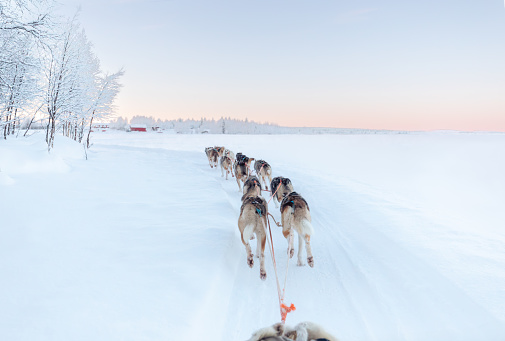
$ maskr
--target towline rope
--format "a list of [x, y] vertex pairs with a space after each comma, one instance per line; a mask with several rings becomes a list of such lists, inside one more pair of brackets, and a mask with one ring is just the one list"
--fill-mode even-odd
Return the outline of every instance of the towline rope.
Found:
[[277, 189], [273, 193], [267, 203], [268, 204], [272, 199], [280, 187], [282, 183], [281, 181], [277, 187]]
[[276, 225], [276, 226], [281, 227], [282, 225], [278, 222], [275, 220], [274, 216], [270, 213], [267, 214], [271, 217], [272, 217], [272, 218], [274, 221]]
[[[276, 265], [275, 255], [273, 247], [273, 240], [271, 231], [270, 222], [267, 215], [267, 221], [269, 238], [267, 236], [267, 240], [272, 260], [276, 279], [277, 288], [281, 318], [282, 324], [284, 324], [288, 313], [292, 311], [297, 310], [296, 309], [293, 303], [288, 307], [284, 302], [285, 292], [287, 281], [287, 277], [289, 265], [289, 261], [290, 259], [288, 254], [287, 261], [285, 277], [284, 286], [281, 291], [280, 283]], [[290, 246], [292, 239], [294, 235], [290, 234], [288, 242]], [[264, 226], [266, 233], [267, 226]]]

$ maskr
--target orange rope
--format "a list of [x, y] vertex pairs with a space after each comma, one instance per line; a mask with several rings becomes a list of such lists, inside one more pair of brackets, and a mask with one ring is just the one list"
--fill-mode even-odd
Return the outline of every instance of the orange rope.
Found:
[[270, 213], [267, 214], [270, 216], [271, 216], [275, 223], [278, 227], [279, 227], [283, 226], [275, 220], [274, 216]]
[[[281, 290], [277, 270], [275, 256], [273, 246], [273, 241], [270, 224], [269, 220], [267, 215], [267, 221], [269, 233], [269, 240], [267, 237], [267, 242], [268, 242], [273, 264], [276, 280], [278, 295], [279, 303], [281, 318], [282, 323], [284, 324], [288, 313], [292, 311], [297, 310], [296, 309], [293, 303], [289, 307], [284, 304], [284, 298], [287, 278], [287, 274], [289, 263], [289, 255], [287, 258], [287, 263], [284, 287], [281, 294]], [[289, 242], [291, 242], [292, 235], [291, 234]], [[266, 230], [266, 225], [265, 228]]]
[[278, 186], [277, 187], [277, 188], [270, 198], [267, 203], [268, 204], [274, 196], [280, 187], [281, 185], [281, 183], [280, 182]]

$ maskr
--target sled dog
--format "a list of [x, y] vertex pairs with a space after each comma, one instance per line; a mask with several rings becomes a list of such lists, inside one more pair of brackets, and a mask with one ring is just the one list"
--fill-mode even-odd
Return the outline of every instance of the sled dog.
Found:
[[[266, 277], [264, 254], [266, 239], [266, 234], [265, 227], [267, 223], [267, 201], [262, 197], [256, 195], [255, 185], [252, 185], [242, 198], [242, 204], [238, 224], [241, 235], [241, 240], [246, 250], [246, 254], [247, 264], [252, 268], [254, 264], [253, 254], [249, 242], [255, 233], [257, 242], [256, 255], [259, 259], [260, 263], [260, 278], [265, 281]], [[250, 196], [246, 195], [250, 192]]]
[[302, 258], [303, 241], [305, 241], [307, 256], [307, 261], [310, 267], [314, 267], [314, 261], [311, 249], [310, 240], [313, 233], [313, 228], [311, 222], [311, 217], [308, 204], [302, 196], [295, 192], [291, 192], [284, 197], [281, 203], [280, 211], [284, 237], [288, 240], [288, 254], [290, 258], [294, 255], [293, 239], [294, 239], [294, 229], [298, 235], [298, 258], [297, 265], [299, 266], [304, 265]]
[[261, 184], [259, 180], [256, 176], [249, 176], [245, 182], [243, 186], [243, 194], [242, 201], [246, 198], [252, 196], [261, 196], [261, 191], [262, 189]]
[[228, 178], [228, 174], [232, 172], [232, 166], [233, 164], [231, 158], [225, 155], [223, 155], [220, 159], [221, 170], [222, 172], [222, 176], [223, 178], [225, 171], [226, 173], [226, 181]]
[[280, 203], [284, 197], [288, 194], [292, 192], [294, 192], [293, 186], [289, 178], [285, 178], [280, 176], [279, 177], [275, 177], [271, 182], [271, 189], [276, 209], [277, 208], [279, 207], [278, 203]]
[[242, 153], [240, 152], [239, 151], [236, 155], [236, 160], [239, 161], [244, 157], [246, 156]]
[[263, 328], [255, 332], [248, 341], [304, 341], [319, 340], [338, 341], [338, 339], [326, 331], [320, 326], [312, 322], [303, 322], [298, 324], [293, 328], [281, 323], [277, 323], [269, 327]]
[[232, 161], [234, 164], [235, 162], [235, 153], [232, 151], [228, 149], [225, 149], [224, 151], [224, 155], [229, 157]]
[[245, 156], [241, 156], [240, 160], [237, 153], [237, 158], [235, 163], [234, 165], [235, 177], [239, 188], [239, 192], [242, 190], [240, 182], [241, 180], [244, 184], [247, 179], [250, 173], [250, 166], [254, 158], [249, 158]]
[[214, 147], [208, 147], [204, 149], [207, 156], [209, 163], [210, 167], [212, 168], [217, 167], [219, 157], [219, 153], [217, 149]]
[[272, 182], [272, 171], [271, 167], [266, 161], [262, 160], [256, 160], [254, 164], [254, 168], [258, 177], [261, 177], [265, 186], [265, 189], [268, 190], [268, 185], [264, 177], [268, 177], [269, 181]]

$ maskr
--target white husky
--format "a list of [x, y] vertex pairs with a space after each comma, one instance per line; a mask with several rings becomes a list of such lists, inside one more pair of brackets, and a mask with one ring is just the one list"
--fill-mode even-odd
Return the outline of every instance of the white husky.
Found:
[[303, 322], [298, 324], [294, 328], [278, 323], [273, 325], [256, 331], [248, 341], [309, 341], [319, 339], [325, 339], [329, 341], [338, 341], [338, 339], [326, 331], [320, 326], [312, 322]]

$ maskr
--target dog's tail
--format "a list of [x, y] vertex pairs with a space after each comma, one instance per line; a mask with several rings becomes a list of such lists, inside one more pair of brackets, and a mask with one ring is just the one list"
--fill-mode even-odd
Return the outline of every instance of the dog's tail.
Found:
[[243, 240], [247, 243], [251, 238], [253, 234], [255, 225], [253, 224], [248, 224], [245, 228], [242, 235], [243, 236]]
[[303, 219], [301, 223], [302, 227], [302, 233], [304, 236], [307, 235], [311, 236], [314, 234], [314, 230], [312, 225], [310, 221], [306, 219]]

